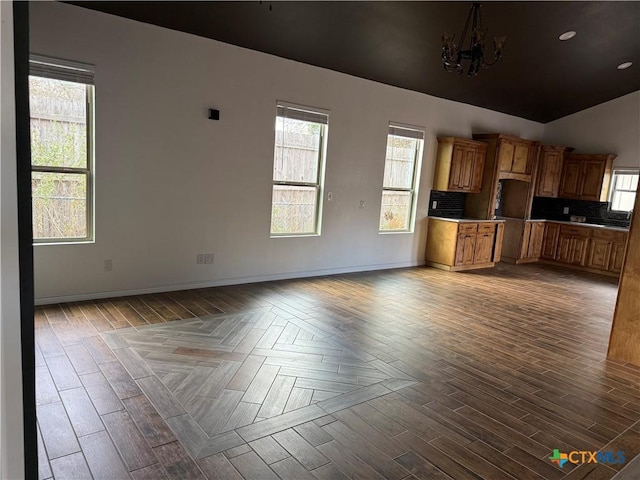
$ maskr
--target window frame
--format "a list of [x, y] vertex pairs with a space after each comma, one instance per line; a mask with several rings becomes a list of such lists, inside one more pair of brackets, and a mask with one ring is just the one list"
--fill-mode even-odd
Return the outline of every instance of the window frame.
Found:
[[[317, 178], [316, 182], [301, 182], [282, 180], [275, 180], [273, 177], [273, 167], [275, 166], [277, 147], [276, 140], [277, 130], [274, 123], [274, 147], [272, 173], [272, 191], [270, 225], [270, 238], [307, 237], [320, 236], [321, 234], [323, 203], [323, 197], [329, 120], [329, 111], [319, 108], [300, 105], [281, 101], [276, 102], [276, 111], [275, 122], [277, 123], [279, 118], [289, 118], [279, 114], [280, 109], [300, 112], [303, 117], [305, 112], [313, 116], [321, 116], [327, 118], [324, 123], [316, 122], [299, 118], [295, 119], [320, 125], [319, 143], [317, 163]], [[314, 230], [310, 232], [286, 232], [278, 233], [272, 231], [274, 196], [275, 186], [284, 186], [316, 188], [315, 203]]]
[[95, 121], [95, 84], [93, 80], [94, 66], [87, 64], [32, 54], [30, 58], [30, 68], [29, 77], [45, 78], [54, 80], [65, 81], [81, 84], [85, 87], [87, 161], [85, 167], [61, 167], [30, 164], [31, 172], [84, 175], [86, 184], [86, 205], [85, 209], [86, 237], [51, 237], [33, 238], [33, 245], [55, 245], [95, 243], [95, 224], [94, 220], [95, 214], [94, 210], [95, 202], [94, 188], [95, 178], [95, 154], [94, 143]]
[[[616, 186], [617, 175], [626, 175], [624, 174], [640, 175], [640, 168], [627, 167], [629, 168], [614, 168], [611, 177], [608, 202], [609, 200], [609, 212], [625, 214], [630, 214], [633, 210], [633, 206], [631, 210], [621, 210], [613, 209], [613, 202], [614, 196], [617, 191], [624, 192], [632, 192], [632, 190], [621, 189], [617, 189]], [[636, 187], [635, 194], [637, 197], [640, 187], [640, 178]]]
[[[390, 122], [386, 139], [385, 148], [384, 164], [382, 186], [382, 194], [380, 204], [380, 213], [378, 219], [378, 234], [392, 234], [413, 233], [415, 230], [415, 225], [417, 210], [417, 202], [419, 190], [419, 180], [422, 166], [425, 138], [425, 128], [421, 127], [392, 122]], [[386, 153], [389, 141], [391, 135], [408, 138], [412, 138], [417, 139], [413, 167], [411, 188], [385, 187], [384, 182], [384, 172], [386, 171], [387, 161]], [[400, 229], [382, 229], [380, 220], [382, 216], [384, 193], [385, 191], [400, 192], [409, 192], [411, 196], [409, 205], [410, 211], [408, 217], [408, 227]], [[401, 131], [413, 132], [413, 135], [401, 135]]]

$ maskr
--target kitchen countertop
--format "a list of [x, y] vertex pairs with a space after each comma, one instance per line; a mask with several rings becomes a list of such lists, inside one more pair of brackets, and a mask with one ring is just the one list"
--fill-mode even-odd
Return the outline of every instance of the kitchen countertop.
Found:
[[527, 220], [519, 218], [504, 217], [500, 217], [507, 221], [534, 222], [550, 222], [567, 225], [576, 226], [581, 226], [586, 228], [590, 228], [607, 229], [618, 231], [628, 232], [629, 228], [624, 227], [620, 227], [598, 224], [594, 224], [582, 222], [575, 222], [558, 220], [546, 219], [527, 219]]
[[481, 219], [461, 218], [463, 219], [455, 218], [442, 217], [432, 216], [427, 217], [439, 220], [452, 222], [457, 223], [481, 223], [479, 222], [486, 223], [503, 223], [506, 221], [502, 219], [486, 220], [488, 219]]
[[606, 225], [585, 223], [581, 222], [562, 221], [556, 220], [531, 220], [534, 221], [540, 221], [551, 222], [561, 224], [576, 226], [581, 226], [589, 228], [597, 228], [614, 230], [619, 231], [628, 232], [630, 228], [612, 226]]
[[[528, 222], [550, 222], [567, 225], [580, 226], [587, 228], [591, 228], [608, 229], [617, 231], [628, 232], [629, 228], [597, 224], [593, 224], [581, 222], [576, 222], [556, 220], [546, 219], [527, 219]], [[457, 223], [476, 223], [480, 222], [489, 223], [503, 223], [506, 221], [520, 221], [524, 223], [525, 219], [518, 218], [502, 217], [493, 220], [465, 218], [452, 218], [444, 217], [430, 216], [427, 218], [431, 218], [443, 221], [447, 221]]]

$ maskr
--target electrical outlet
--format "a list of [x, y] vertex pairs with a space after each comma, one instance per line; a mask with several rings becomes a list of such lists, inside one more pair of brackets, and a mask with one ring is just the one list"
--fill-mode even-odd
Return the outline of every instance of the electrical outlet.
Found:
[[209, 254], [204, 254], [204, 264], [214, 264], [214, 254], [212, 253], [207, 253]]
[[563, 210], [563, 214], [569, 214], [569, 207], [564, 207]]
[[432, 209], [436, 209], [437, 207], [437, 201], [433, 201], [432, 204]]
[[197, 259], [196, 263], [199, 264], [204, 264], [205, 262], [205, 255], [203, 254], [197, 254]]
[[364, 208], [365, 205], [365, 201], [363, 200], [362, 199], [359, 203], [359, 207], [360, 209]]
[[113, 270], [113, 266], [112, 259], [105, 259], [104, 262], [104, 270], [105, 272], [109, 272]]

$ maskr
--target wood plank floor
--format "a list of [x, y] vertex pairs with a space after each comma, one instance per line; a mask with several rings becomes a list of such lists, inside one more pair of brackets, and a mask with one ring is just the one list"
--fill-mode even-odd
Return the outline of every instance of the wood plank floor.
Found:
[[[640, 453], [640, 368], [605, 360], [617, 288], [612, 279], [542, 266], [501, 264], [494, 269], [462, 273], [417, 268], [186, 291], [38, 307], [35, 316], [40, 479], [201, 479], [338, 479], [342, 478], [403, 479], [625, 479], [625, 465]], [[566, 464], [561, 468], [549, 460], [554, 449], [625, 451], [626, 464]]]

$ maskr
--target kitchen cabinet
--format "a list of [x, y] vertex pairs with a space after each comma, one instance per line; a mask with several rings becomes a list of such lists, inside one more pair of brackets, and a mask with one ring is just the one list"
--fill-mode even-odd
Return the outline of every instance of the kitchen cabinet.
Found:
[[555, 146], [550, 146], [542, 145], [539, 158], [538, 167], [538, 172], [535, 190], [535, 196], [548, 197], [557, 197], [559, 192], [565, 154], [573, 150], [571, 148]]
[[429, 223], [427, 236], [426, 260], [428, 265], [438, 268], [452, 271], [491, 267], [500, 260], [500, 256], [503, 228], [500, 221], [487, 221], [479, 222], [459, 221], [452, 219], [443, 219], [436, 217], [429, 217]]
[[588, 259], [586, 267], [618, 273], [621, 271], [622, 263], [624, 258], [627, 236], [626, 232], [606, 230], [595, 230], [592, 235], [590, 242]]
[[545, 222], [544, 229], [544, 233], [541, 254], [540, 258], [552, 260], [555, 259], [558, 240], [560, 228], [559, 224]]
[[612, 243], [610, 262], [608, 267], [608, 271], [615, 273], [620, 273], [622, 269], [624, 258], [626, 250], [626, 234], [625, 239], [622, 243]]
[[498, 143], [498, 171], [502, 173], [508, 173], [524, 175], [531, 175], [535, 158], [537, 151], [535, 146], [535, 142], [531, 142], [521, 139], [510, 138], [501, 138]]
[[474, 254], [474, 264], [486, 264], [491, 262], [492, 260], [494, 249], [494, 242], [496, 234], [495, 228], [495, 224], [482, 223], [478, 225], [478, 232], [476, 238]]
[[441, 191], [479, 192], [481, 188], [487, 145], [482, 142], [452, 137], [439, 137], [433, 189]]
[[474, 259], [476, 244], [477, 234], [467, 234], [463, 233], [458, 235], [456, 249], [456, 255], [454, 265], [457, 266], [465, 265], [469, 266], [474, 264]]
[[601, 201], [607, 201], [611, 177], [613, 160], [617, 157], [611, 154], [605, 155], [581, 154], [571, 154], [566, 156], [563, 166], [561, 177], [561, 181], [558, 196], [564, 198], [572, 198], [584, 200]]
[[[521, 201], [523, 214], [520, 218], [526, 218], [530, 212], [534, 190], [531, 184], [537, 165], [539, 142], [532, 141], [503, 134], [474, 134], [473, 139], [487, 144], [484, 172], [480, 191], [475, 191], [466, 196], [465, 203], [465, 215], [485, 219], [494, 219], [497, 214], [496, 212], [499, 183], [513, 181], [513, 184], [522, 184], [512, 189]], [[509, 193], [509, 189], [502, 188], [504, 194]], [[505, 206], [509, 202], [504, 201]]]
[[[610, 227], [592, 226], [581, 224], [549, 221], [539, 222], [544, 228], [539, 256], [536, 260], [548, 263], [562, 263], [578, 269], [586, 270], [611, 276], [617, 276], [621, 271], [626, 249], [628, 232], [622, 229]], [[535, 240], [530, 240], [534, 237], [532, 224], [529, 234], [529, 244], [526, 248], [527, 255], [532, 255], [534, 259], [537, 252], [537, 245]], [[525, 248], [523, 244], [523, 253]]]
[[558, 239], [558, 243], [556, 257], [556, 261], [576, 265], [585, 266], [588, 250], [588, 242], [591, 235], [591, 229], [584, 227], [576, 227], [565, 225], [561, 225]]
[[520, 259], [537, 260], [541, 256], [545, 230], [545, 222], [525, 221], [523, 236], [521, 247]]
[[606, 239], [592, 238], [590, 243], [588, 259], [586, 266], [592, 268], [603, 270], [609, 269], [608, 268], [611, 256], [612, 243]]

